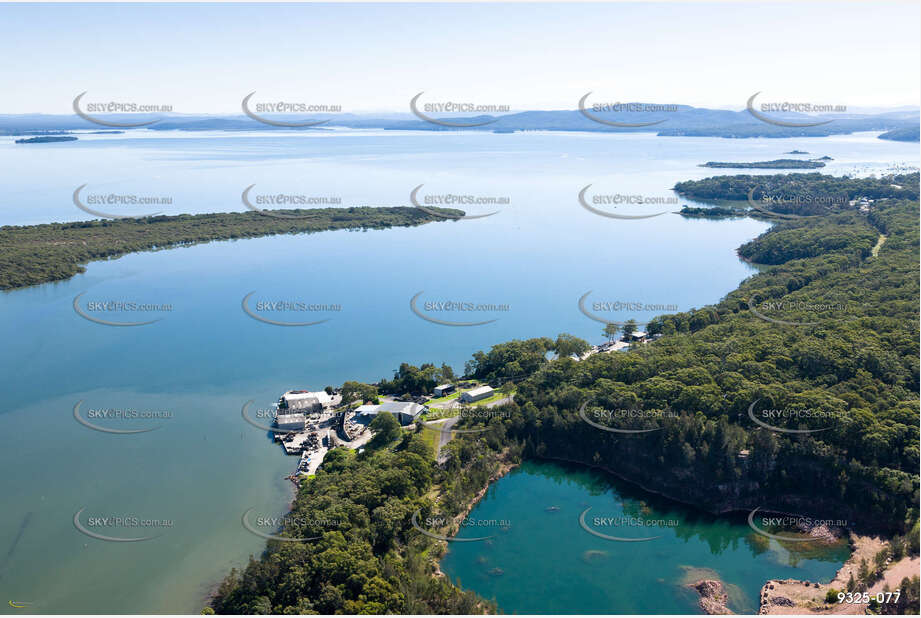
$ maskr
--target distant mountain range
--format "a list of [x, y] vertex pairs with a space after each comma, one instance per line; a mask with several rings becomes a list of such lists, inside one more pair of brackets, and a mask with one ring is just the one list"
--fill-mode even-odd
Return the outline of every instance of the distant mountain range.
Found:
[[[455, 123], [478, 124], [470, 127], [445, 126], [420, 119], [412, 114], [313, 114], [300, 116], [272, 115], [271, 120], [290, 122], [327, 120], [323, 125], [299, 128], [283, 127], [262, 123], [243, 114], [222, 116], [169, 114], [160, 115], [110, 114], [99, 117], [112, 123], [136, 123], [159, 119], [156, 123], [143, 128], [154, 130], [181, 130], [194, 131], [295, 130], [318, 131], [336, 127], [368, 129], [446, 131], [487, 131], [503, 133], [534, 130], [554, 131], [629, 132], [651, 132], [661, 136], [689, 136], [738, 138], [761, 137], [817, 137], [865, 131], [885, 131], [880, 137], [905, 141], [919, 141], [919, 109], [889, 111], [881, 113], [810, 115], [795, 113], [769, 114], [771, 119], [793, 124], [803, 124], [832, 120], [824, 125], [795, 127], [774, 125], [755, 118], [748, 110], [736, 111], [672, 105], [674, 111], [590, 112], [599, 122], [588, 117], [581, 110], [526, 111], [497, 115], [433, 117]], [[104, 128], [76, 115], [23, 114], [19, 115], [0, 115], [0, 134], [13, 135], [41, 134], [54, 131], [97, 130]], [[610, 126], [604, 122], [648, 125], [630, 127]]]

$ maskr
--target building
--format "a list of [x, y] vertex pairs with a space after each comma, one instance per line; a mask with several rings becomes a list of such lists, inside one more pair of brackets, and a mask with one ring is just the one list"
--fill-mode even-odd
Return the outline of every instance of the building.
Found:
[[294, 412], [314, 415], [322, 413], [324, 407], [316, 397], [303, 397], [287, 402], [287, 407], [283, 409], [288, 412]]
[[312, 414], [321, 413], [323, 409], [330, 406], [332, 402], [332, 396], [324, 391], [319, 391], [315, 392], [300, 390], [293, 390], [283, 394], [278, 403], [278, 409], [281, 411], [295, 411], [306, 414]]
[[463, 393], [459, 396], [459, 400], [463, 403], [471, 403], [485, 399], [493, 395], [494, 393], [494, 389], [488, 385], [479, 387]]
[[279, 430], [288, 431], [305, 431], [306, 427], [306, 416], [302, 413], [294, 413], [290, 414], [276, 414], [275, 421], [275, 425]]
[[354, 412], [356, 416], [375, 416], [377, 413], [380, 407], [379, 405], [372, 405], [362, 405], [355, 408]]
[[443, 385], [436, 386], [433, 391], [435, 397], [441, 397], [453, 393], [456, 389], [453, 384], [441, 384]]
[[635, 331], [629, 335], [629, 338], [625, 336], [624, 340], [632, 342], [645, 342], [647, 338], [647, 333], [643, 331]]
[[407, 425], [415, 421], [416, 419], [426, 408], [419, 404], [412, 402], [386, 402], [379, 405], [362, 405], [355, 409], [355, 414], [365, 416], [375, 416], [382, 412], [389, 412], [402, 425]]
[[379, 406], [378, 413], [383, 412], [389, 412], [399, 421], [401, 425], [407, 425], [415, 421], [418, 416], [425, 410], [425, 406], [412, 402], [385, 402]]

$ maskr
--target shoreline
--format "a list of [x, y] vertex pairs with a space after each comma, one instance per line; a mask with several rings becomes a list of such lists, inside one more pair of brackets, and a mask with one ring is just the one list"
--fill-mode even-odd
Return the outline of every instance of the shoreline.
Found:
[[[849, 544], [853, 552], [848, 560], [837, 570], [834, 578], [828, 583], [823, 583], [792, 579], [772, 579], [767, 581], [761, 589], [758, 615], [842, 615], [865, 614], [868, 603], [825, 603], [826, 592], [833, 589], [842, 592], [846, 592], [849, 578], [858, 573], [861, 561], [866, 560], [871, 563], [876, 553], [889, 543], [885, 537], [878, 536], [858, 535], [851, 531], [849, 535]], [[887, 584], [891, 590], [898, 590], [904, 570], [917, 575], [919, 568], [919, 556], [904, 556], [898, 562], [888, 562], [882, 577], [866, 590], [872, 595], [882, 591]]]
[[307, 234], [350, 229], [382, 229], [419, 226], [428, 223], [451, 221], [465, 212], [454, 209], [434, 208], [435, 214], [413, 207], [371, 207], [236, 211], [189, 215], [140, 215], [130, 218], [120, 218], [102, 213], [91, 213], [103, 217], [85, 221], [17, 226], [0, 226], [0, 290], [9, 291], [55, 282], [66, 281], [85, 272], [88, 264], [136, 253], [170, 250], [218, 241], [230, 241], [281, 235]]
[[[783, 605], [784, 601], [773, 603], [772, 599], [789, 598], [776, 593], [787, 592], [792, 588], [803, 590], [813, 590], [823, 599], [827, 590], [838, 585], [841, 590], [845, 590], [849, 576], [858, 572], [860, 560], [866, 559], [870, 562], [877, 551], [889, 542], [885, 537], [877, 536], [859, 535], [848, 528], [847, 532], [851, 555], [837, 570], [834, 578], [827, 584], [802, 580], [788, 579], [784, 580], [770, 579], [761, 587], [759, 597], [759, 614], [804, 614], [810, 607], [801, 604]], [[605, 467], [564, 458], [544, 456], [538, 459], [565, 463], [604, 472], [645, 492], [700, 511], [715, 516], [724, 516], [746, 513], [739, 509], [710, 510], [696, 504], [672, 497], [662, 492], [649, 489], [640, 483], [626, 477], [622, 474]], [[707, 595], [701, 594], [699, 606], [704, 613], [713, 614], [732, 613], [724, 603], [712, 603]], [[907, 557], [890, 566], [894, 567], [905, 562], [913, 563], [917, 573], [919, 557]], [[836, 612], [830, 611], [809, 611], [816, 614], [842, 614], [863, 612]], [[887, 581], [888, 567], [885, 575], [871, 589], [882, 586]], [[865, 608], [867, 604], [852, 604], [847, 607]], [[705, 582], [703, 581], [688, 584], [692, 589]], [[828, 537], [816, 538], [820, 542], [829, 542]], [[897, 589], [898, 581], [893, 586], [890, 581], [890, 588]], [[707, 611], [706, 607], [711, 607], [714, 611]], [[723, 582], [714, 579], [722, 586]], [[775, 591], [773, 597], [769, 591]]]
[[[503, 451], [498, 458], [499, 468], [495, 473], [491, 475], [484, 486], [478, 490], [468, 505], [451, 520], [454, 525], [458, 525], [465, 518], [482, 499], [494, 483], [502, 478], [516, 468], [521, 464], [506, 460], [507, 451]], [[440, 563], [446, 554], [448, 547], [448, 541], [439, 541], [441, 550], [434, 562], [434, 575], [440, 578], [444, 578], [450, 582], [450, 578], [441, 570]]]

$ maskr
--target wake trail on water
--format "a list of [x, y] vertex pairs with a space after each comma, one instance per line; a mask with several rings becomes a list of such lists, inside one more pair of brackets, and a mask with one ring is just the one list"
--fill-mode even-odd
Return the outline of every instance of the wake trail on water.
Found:
[[21, 539], [30, 523], [33, 513], [31, 510], [25, 516], [14, 539], [13, 540], [4, 558], [3, 564], [0, 567], [0, 580], [2, 580], [4, 574]]

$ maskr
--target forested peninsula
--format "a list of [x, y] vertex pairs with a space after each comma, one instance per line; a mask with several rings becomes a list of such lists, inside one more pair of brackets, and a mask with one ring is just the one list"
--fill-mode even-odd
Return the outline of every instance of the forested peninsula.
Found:
[[411, 207], [355, 207], [317, 209], [219, 213], [193, 215], [157, 216], [19, 226], [0, 226], [0, 289], [9, 289], [66, 279], [85, 271], [85, 264], [92, 261], [118, 257], [132, 252], [171, 248], [213, 241], [250, 238], [270, 235], [308, 233], [342, 229], [378, 229], [401, 226], [413, 226], [435, 221], [447, 221], [464, 214], [459, 210], [429, 208], [446, 216], [442, 217]]
[[[495, 606], [449, 583], [436, 565], [446, 543], [422, 534], [411, 525], [413, 513], [463, 515], [488, 484], [514, 463], [528, 458], [570, 461], [602, 469], [665, 496], [716, 513], [746, 513], [753, 509], [846, 520], [850, 528], [889, 535], [892, 554], [917, 553], [919, 485], [918, 173], [898, 179], [852, 179], [813, 175], [756, 177], [778, 192], [794, 193], [805, 188], [880, 196], [868, 214], [853, 209], [779, 223], [738, 250], [743, 257], [770, 264], [716, 304], [654, 319], [646, 329], [663, 337], [627, 352], [599, 353], [579, 361], [562, 354], [549, 361], [547, 351], [560, 347], [560, 339], [513, 340], [474, 354], [464, 369], [467, 377], [491, 383], [518, 382], [514, 400], [488, 416], [465, 415], [456, 428], [482, 428], [482, 433], [456, 433], [437, 464], [421, 428], [372, 442], [362, 454], [334, 448], [316, 475], [302, 482], [283, 537], [320, 537], [312, 542], [270, 541], [265, 553], [225, 579], [208, 609], [223, 613], [476, 613], [496, 611]], [[731, 176], [678, 184], [719, 199], [746, 197], [753, 177]], [[612, 418], [600, 422], [619, 429], [649, 429], [648, 433], [616, 434], [587, 423], [579, 412], [598, 408], [660, 410], [670, 414]], [[394, 380], [413, 394], [430, 391], [440, 374], [436, 365], [402, 366]], [[822, 413], [777, 419], [773, 431], [754, 423], [749, 412], [758, 401], [772, 408]], [[917, 578], [907, 585], [905, 596], [917, 605]], [[334, 530], [310, 523], [337, 520]], [[902, 195], [902, 184], [914, 186], [914, 194]]]

